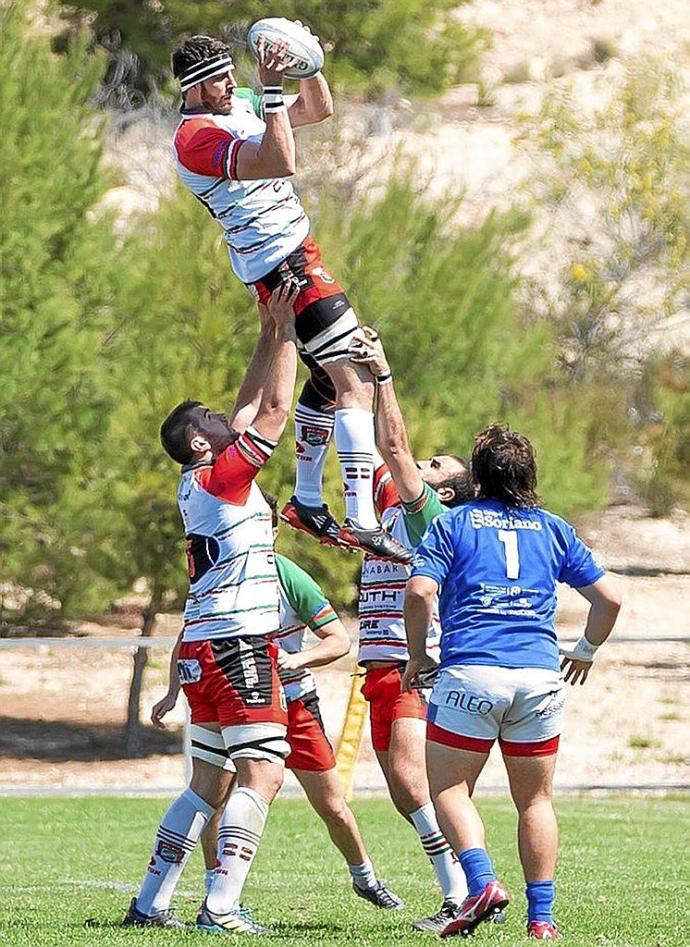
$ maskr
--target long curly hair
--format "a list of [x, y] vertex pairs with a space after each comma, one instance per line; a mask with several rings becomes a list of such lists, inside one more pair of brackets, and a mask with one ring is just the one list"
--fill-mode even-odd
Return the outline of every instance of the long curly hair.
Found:
[[473, 478], [479, 489], [478, 499], [495, 499], [514, 507], [536, 507], [542, 502], [536, 492], [537, 482], [537, 466], [534, 450], [527, 437], [511, 430], [507, 425], [494, 423], [486, 427], [475, 436], [471, 464]]

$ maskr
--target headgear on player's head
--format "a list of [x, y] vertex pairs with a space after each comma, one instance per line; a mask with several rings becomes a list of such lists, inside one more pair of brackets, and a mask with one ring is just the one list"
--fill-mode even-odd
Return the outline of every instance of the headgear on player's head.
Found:
[[234, 67], [234, 63], [232, 58], [229, 54], [212, 57], [211, 59], [195, 64], [187, 69], [177, 77], [180, 83], [180, 88], [183, 93], [187, 91], [195, 85], [212, 77], [223, 73]]
[[230, 47], [223, 41], [214, 37], [202, 35], [195, 35], [186, 39], [172, 52], [172, 65], [173, 73], [180, 83], [181, 92], [186, 92], [195, 85], [233, 68], [234, 64]]

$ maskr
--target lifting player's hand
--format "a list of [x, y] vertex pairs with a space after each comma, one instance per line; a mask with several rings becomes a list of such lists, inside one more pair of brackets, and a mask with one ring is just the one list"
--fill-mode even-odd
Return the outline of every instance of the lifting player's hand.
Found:
[[277, 660], [278, 668], [283, 671], [299, 670], [303, 666], [300, 653], [289, 653], [281, 649], [278, 652]]
[[278, 332], [294, 325], [295, 319], [294, 306], [300, 291], [299, 286], [290, 280], [279, 285], [272, 293], [267, 302], [266, 307], [268, 314], [273, 321]]
[[357, 329], [349, 348], [351, 361], [368, 367], [374, 377], [390, 374], [390, 367], [382, 343], [378, 334], [374, 329], [368, 326], [364, 326]]
[[178, 695], [168, 692], [163, 698], [154, 705], [151, 711], [151, 721], [153, 725], [160, 729], [165, 729], [165, 725], [162, 718], [167, 715], [176, 705]]
[[413, 690], [431, 686], [438, 670], [438, 665], [430, 657], [426, 656], [423, 658], [410, 658], [407, 663], [405, 670], [402, 677], [401, 688], [402, 692], [410, 692]]
[[269, 43], [262, 34], [257, 43], [258, 68], [260, 81], [263, 86], [282, 86], [284, 79], [284, 71], [298, 64], [298, 58], [290, 54], [287, 42], [281, 42], [274, 44]]

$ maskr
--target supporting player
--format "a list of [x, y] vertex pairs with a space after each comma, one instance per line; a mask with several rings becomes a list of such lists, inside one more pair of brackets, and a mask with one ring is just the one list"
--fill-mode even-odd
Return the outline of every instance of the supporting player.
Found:
[[[456, 915], [468, 892], [463, 873], [438, 824], [429, 791], [424, 758], [426, 715], [425, 691], [401, 692], [402, 673], [408, 657], [403, 618], [404, 589], [410, 573], [408, 566], [367, 556], [363, 564], [360, 587], [359, 614], [360, 641], [358, 662], [367, 669], [363, 693], [370, 704], [372, 743], [396, 808], [417, 830], [423, 847], [432, 864], [445, 898], [439, 912], [412, 925], [415, 930], [441, 931]], [[376, 332], [366, 327], [352, 345], [353, 359], [369, 368], [377, 382], [376, 421], [378, 447], [387, 465], [376, 470], [376, 496], [382, 522], [402, 544], [412, 549], [418, 544], [428, 524], [448, 508], [467, 501], [475, 495], [467, 464], [455, 455], [441, 455], [417, 464], [412, 456], [389, 365]], [[430, 624], [429, 649], [436, 649], [440, 631], [437, 618]]]
[[554, 771], [564, 708], [564, 688], [554, 621], [558, 580], [576, 588], [591, 604], [583, 638], [562, 664], [569, 669], [565, 680], [585, 679], [596, 649], [608, 638], [620, 608], [620, 596], [570, 524], [539, 506], [534, 450], [526, 437], [494, 424], [476, 436], [471, 466], [478, 490], [477, 499], [444, 514], [431, 525], [417, 551], [405, 601], [405, 618], [410, 657], [402, 685], [409, 693], [417, 676], [433, 663], [427, 649], [427, 629], [440, 590], [441, 669], [431, 695], [427, 728], [427, 765], [432, 796], [440, 824], [464, 868], [470, 893], [458, 914], [441, 933], [443, 937], [469, 934], [483, 921], [508, 904], [509, 895], [497, 878], [485, 846], [484, 827], [470, 795], [498, 737], [518, 815], [518, 847], [526, 884], [529, 938], [552, 941], [561, 937], [553, 919], [558, 832], [552, 801]]
[[[192, 36], [172, 52], [172, 65], [183, 95], [182, 119], [174, 137], [173, 149], [179, 178], [223, 227], [233, 271], [263, 303], [272, 291], [286, 281], [299, 287], [295, 305], [300, 355], [315, 375], [314, 385], [329, 380], [334, 386], [335, 414], [318, 411], [310, 397], [311, 385], [306, 388], [296, 410], [297, 479], [295, 493], [282, 514], [289, 523], [328, 544], [360, 547], [385, 558], [410, 557], [377, 523], [372, 492], [375, 443], [372, 409], [373, 385], [368, 373], [348, 360], [348, 348], [358, 321], [341, 286], [323, 265], [320, 249], [310, 236], [308, 218], [288, 179], [296, 170], [293, 128], [320, 122], [332, 114], [333, 106], [328, 84], [320, 73], [301, 82], [297, 97], [283, 97], [284, 70], [294, 64], [284, 47], [259, 47], [259, 73], [264, 92], [259, 96], [235, 83], [230, 46], [209, 36]], [[346, 522], [341, 529], [322, 500], [323, 462], [333, 434], [344, 484]]]
[[[270, 639], [279, 629], [279, 592], [273, 545], [271, 512], [254, 478], [272, 454], [289, 416], [296, 378], [296, 338], [294, 326], [294, 289], [284, 286], [274, 293], [268, 305], [275, 329], [268, 354], [269, 373], [253, 424], [238, 436], [224, 414], [214, 414], [198, 402], [183, 402], [172, 411], [161, 426], [161, 439], [166, 452], [183, 467], [177, 496], [185, 531], [190, 579], [178, 665], [193, 724], [203, 729], [210, 743], [222, 742], [237, 771], [237, 785], [223, 812], [218, 836], [217, 867], [211, 887], [197, 918], [197, 927], [207, 931], [258, 933], [265, 931], [238, 902], [263, 832], [270, 804], [283, 783], [284, 759], [289, 751], [286, 736], [287, 714], [276, 665], [277, 647]], [[144, 881], [123, 922], [128, 926], [184, 927], [170, 912], [170, 900], [183, 869], [205, 825], [223, 798], [219, 793], [215, 767], [197, 757], [190, 786], [173, 803], [161, 821]]]
[[[288, 710], [287, 740], [291, 748], [285, 765], [294, 772], [313, 808], [324, 822], [332, 840], [346, 861], [355, 893], [381, 909], [403, 908], [403, 902], [378, 879], [365, 847], [354, 815], [346, 802], [337, 776], [335, 757], [323, 727], [314, 677], [308, 669], [331, 663], [349, 652], [350, 642], [346, 630], [317, 583], [302, 568], [279, 554], [276, 558], [281, 598], [280, 631], [275, 639], [280, 649], [278, 657], [279, 675], [284, 688]], [[227, 794], [230, 790], [228, 772], [234, 769], [219, 735], [211, 735], [192, 725], [192, 756], [216, 766], [217, 778]], [[202, 838], [207, 886], [213, 877], [216, 862], [217, 836], [222, 810], [222, 804], [203, 830]], [[162, 719], [175, 705], [179, 691], [175, 649], [171, 662], [168, 694], [152, 709], [152, 722], [162, 727]], [[279, 524], [275, 497], [264, 494], [272, 511], [274, 532]], [[304, 648], [307, 628], [321, 639], [317, 646]]]

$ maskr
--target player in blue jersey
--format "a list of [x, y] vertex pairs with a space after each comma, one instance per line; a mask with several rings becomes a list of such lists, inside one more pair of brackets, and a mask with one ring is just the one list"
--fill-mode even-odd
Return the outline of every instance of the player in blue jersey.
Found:
[[[476, 437], [471, 463], [478, 498], [441, 515], [431, 524], [418, 548], [406, 593], [405, 616], [410, 658], [401, 686], [406, 690], [432, 662], [426, 654], [427, 630], [431, 621], [434, 598], [438, 593], [442, 631], [440, 671], [431, 695], [427, 727], [427, 764], [431, 793], [442, 831], [452, 844], [466, 874], [469, 894], [457, 917], [448, 924], [440, 936], [465, 935], [508, 904], [509, 895], [497, 879], [485, 847], [483, 823], [470, 797], [495, 740], [499, 739], [518, 816], [518, 845], [525, 878], [528, 907], [528, 936], [548, 941], [561, 937], [553, 921], [554, 881], [559, 833], [552, 803], [553, 777], [564, 708], [564, 682], [585, 683], [596, 649], [609, 637], [620, 607], [619, 594], [570, 524], [539, 506], [535, 455], [529, 440], [504, 426], [492, 424]], [[555, 624], [557, 581], [569, 584], [591, 603], [583, 637], [560, 663]]]

